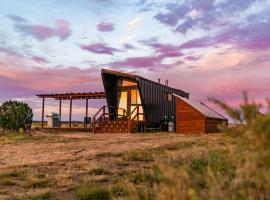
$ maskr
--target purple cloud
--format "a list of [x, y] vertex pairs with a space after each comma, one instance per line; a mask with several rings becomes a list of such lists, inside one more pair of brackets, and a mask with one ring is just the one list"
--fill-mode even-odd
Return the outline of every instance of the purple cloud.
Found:
[[27, 35], [30, 35], [35, 38], [39, 40], [44, 40], [54, 36], [54, 30], [53, 28], [41, 25], [32, 25], [16, 24], [15, 27], [18, 30], [23, 33]]
[[155, 71], [161, 70], [165, 68], [167, 69], [173, 66], [178, 65], [183, 63], [183, 62], [179, 60], [173, 63], [169, 64], [164, 64], [163, 61], [164, 59], [169, 58], [180, 57], [183, 55], [180, 51], [180, 47], [169, 44], [163, 44], [156, 42], [152, 43], [152, 41], [146, 40], [145, 41], [141, 41], [141, 43], [153, 48], [155, 51], [154, 55], [138, 57], [131, 57], [124, 59], [126, 60], [114, 62], [110, 64], [111, 66], [122, 67], [132, 67], [138, 69], [157, 70]]
[[179, 46], [175, 46], [170, 44], [152, 43], [154, 44], [150, 44], [151, 48], [152, 46], [161, 58], [172, 57], [178, 57], [183, 55], [180, 51], [180, 50]]
[[194, 56], [190, 55], [189, 56], [185, 56], [184, 59], [190, 61], [196, 61], [200, 59], [202, 57], [198, 56]]
[[56, 27], [54, 28], [48, 26], [42, 25], [37, 25], [19, 24], [15, 24], [15, 29], [25, 34], [26, 35], [30, 35], [35, 38], [41, 41], [45, 40], [52, 37], [58, 37], [62, 40], [66, 39], [71, 35], [70, 24], [65, 20], [59, 19], [57, 20], [56, 21]]
[[127, 43], [124, 43], [123, 45], [125, 49], [134, 49], [136, 48], [132, 45]]
[[179, 19], [183, 18], [190, 10], [190, 6], [185, 4], [178, 5], [176, 4], [170, 4], [166, 6], [168, 7], [169, 12], [165, 14], [161, 13], [157, 13], [159, 14], [155, 15], [155, 18], [161, 22], [162, 23], [170, 26], [174, 26], [178, 23]]
[[[161, 23], [175, 28], [176, 25], [175, 31], [181, 33], [185, 33], [189, 30], [195, 27], [207, 30], [212, 27], [215, 28], [223, 24], [230, 24], [234, 22], [230, 21], [231, 16], [239, 16], [239, 13], [243, 12], [249, 7], [250, 7], [255, 0], [245, 0], [247, 1], [239, 0], [234, 0], [222, 1], [217, 3], [213, 0], [187, 0], [183, 2], [178, 4], [167, 4], [167, 13], [159, 13], [153, 17]], [[223, 19], [227, 17], [227, 21]], [[192, 14], [193, 11], [196, 14]]]
[[100, 22], [97, 26], [97, 29], [102, 32], [110, 32], [114, 30], [114, 25], [112, 23], [104, 21]]
[[191, 48], [203, 48], [216, 45], [223, 44], [230, 44], [240, 48], [248, 49], [252, 50], [259, 49], [266, 49], [270, 48], [270, 36], [268, 30], [270, 30], [270, 20], [268, 19], [267, 21], [263, 21], [259, 20], [241, 27], [235, 26], [231, 26], [221, 31], [214, 36], [210, 37], [211, 36], [206, 36], [190, 40], [182, 44], [180, 47], [184, 49]]
[[179, 47], [183, 49], [196, 48], [202, 48], [207, 47], [214, 44], [214, 42], [209, 37], [205, 36], [205, 37], [198, 38], [190, 40], [184, 43]]
[[189, 17], [189, 18], [186, 19], [185, 22], [181, 23], [183, 24], [178, 25], [176, 29], [174, 30], [177, 32], [184, 33], [184, 34], [190, 29], [194, 27], [198, 23], [197, 20], [195, 20]]
[[99, 42], [100, 43], [94, 43], [87, 45], [82, 45], [80, 46], [82, 50], [90, 51], [90, 52], [98, 54], [103, 54], [112, 55], [116, 52], [119, 52], [119, 50], [115, 48], [109, 47], [107, 44]]
[[37, 56], [32, 56], [32, 60], [33, 60], [38, 63], [48, 63], [47, 59], [43, 57]]
[[20, 23], [28, 21], [22, 17], [17, 15], [10, 14], [5, 16], [9, 17], [8, 18], [17, 23]]

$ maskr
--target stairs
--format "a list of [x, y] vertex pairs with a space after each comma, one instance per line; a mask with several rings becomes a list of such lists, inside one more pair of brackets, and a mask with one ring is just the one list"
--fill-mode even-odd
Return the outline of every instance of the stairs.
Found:
[[128, 121], [119, 120], [117, 121], [103, 121], [98, 123], [96, 129], [95, 128], [95, 133], [128, 133]]
[[[93, 133], [129, 133], [140, 132], [145, 129], [145, 121], [137, 121], [133, 119], [137, 116], [137, 114], [135, 117], [131, 118], [132, 114], [137, 110], [138, 112], [139, 110], [137, 106], [135, 111], [135, 108], [127, 117], [119, 119], [115, 119], [113, 114], [108, 112], [106, 112], [106, 108], [108, 108], [108, 106], [104, 106], [94, 115], [93, 120]], [[129, 124], [130, 126], [130, 131], [129, 128]]]

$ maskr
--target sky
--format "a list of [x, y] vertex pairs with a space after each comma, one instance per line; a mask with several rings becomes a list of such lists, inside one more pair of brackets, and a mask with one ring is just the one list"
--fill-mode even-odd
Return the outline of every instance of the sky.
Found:
[[[270, 93], [270, 0], [131, 0], [0, 0], [0, 103], [10, 99], [27, 102], [34, 110], [34, 119], [40, 119], [41, 103], [36, 94], [44, 93], [87, 92], [104, 91], [100, 75], [100, 69], [104, 68], [134, 73], [149, 79], [156, 81], [160, 78], [162, 83], [169, 79], [169, 85], [183, 90], [190, 93], [190, 98], [201, 101], [215, 107], [207, 101], [207, 97], [216, 97], [234, 106], [240, 105], [242, 98], [242, 92], [247, 91], [251, 99], [263, 103]], [[74, 108], [73, 119], [82, 119], [85, 112], [84, 102], [76, 102]], [[106, 102], [103, 100], [91, 100], [89, 103], [91, 116]], [[58, 102], [49, 99], [46, 103], [45, 113], [58, 110]], [[68, 118], [68, 102], [64, 102], [63, 120]], [[218, 112], [224, 113], [217, 108]]]

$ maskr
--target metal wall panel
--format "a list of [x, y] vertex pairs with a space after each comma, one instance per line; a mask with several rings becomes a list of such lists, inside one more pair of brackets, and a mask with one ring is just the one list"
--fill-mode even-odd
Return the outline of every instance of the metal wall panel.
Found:
[[176, 89], [172, 88], [166, 86], [146, 79], [140, 77], [137, 81], [138, 81], [138, 85], [141, 93], [142, 102], [145, 110], [147, 123], [150, 124], [159, 124], [161, 121], [165, 119], [165, 116], [167, 116], [167, 119], [171, 119], [172, 116], [175, 120], [176, 115], [175, 111], [176, 107], [176, 103], [175, 98], [176, 97], [172, 96], [172, 101], [168, 101], [165, 97], [165, 94], [169, 93], [173, 93], [183, 97], [189, 98], [189, 94], [181, 90]]

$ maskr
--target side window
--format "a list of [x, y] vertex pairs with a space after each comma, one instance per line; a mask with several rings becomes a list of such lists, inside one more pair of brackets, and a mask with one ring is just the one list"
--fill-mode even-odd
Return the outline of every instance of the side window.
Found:
[[168, 92], [164, 93], [164, 99], [167, 101], [171, 102], [172, 100], [172, 94], [170, 93], [166, 93]]
[[171, 93], [167, 93], [167, 99], [170, 103], [172, 100], [172, 94]]

